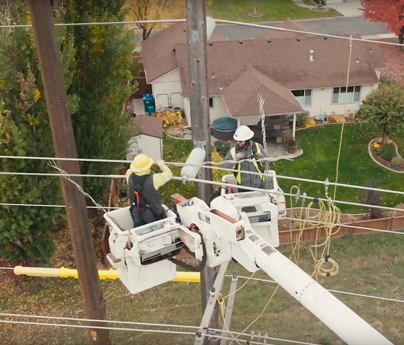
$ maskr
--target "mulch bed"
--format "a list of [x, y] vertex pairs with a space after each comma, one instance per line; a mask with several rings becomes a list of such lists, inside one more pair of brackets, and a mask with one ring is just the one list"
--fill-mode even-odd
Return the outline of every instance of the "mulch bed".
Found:
[[[404, 172], [404, 161], [399, 165], [401, 166], [393, 166], [390, 161], [384, 160], [381, 155], [377, 155], [375, 151], [376, 150], [371, 149], [370, 151], [373, 158], [383, 166], [391, 169], [398, 172]], [[374, 141], [370, 144], [372, 145], [377, 141]]]

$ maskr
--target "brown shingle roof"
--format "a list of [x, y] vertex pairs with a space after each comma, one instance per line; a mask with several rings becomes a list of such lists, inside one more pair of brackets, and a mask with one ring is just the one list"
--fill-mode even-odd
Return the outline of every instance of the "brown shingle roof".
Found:
[[264, 111], [266, 115], [270, 115], [290, 113], [298, 113], [304, 111], [300, 104], [289, 90], [264, 75], [254, 68], [248, 65], [230, 85], [225, 90], [223, 94], [223, 99], [232, 117], [249, 116], [260, 114], [259, 104], [257, 98], [257, 94], [261, 94], [265, 100], [264, 107]]
[[[222, 94], [226, 87], [230, 85], [248, 63], [265, 76], [291, 90], [344, 86], [346, 84], [349, 52], [349, 41], [335, 38], [325, 38], [317, 36], [304, 36], [298, 41], [294, 38], [273, 39], [270, 43], [265, 40], [251, 40], [245, 41], [241, 44], [237, 41], [216, 42], [212, 45], [208, 45], [207, 50], [208, 71], [207, 76], [208, 90], [210, 95]], [[362, 42], [354, 42], [351, 61], [349, 85], [371, 85], [379, 82], [367, 48]], [[189, 93], [187, 48], [185, 44], [175, 45], [182, 86], [183, 95], [187, 97]], [[314, 51], [314, 62], [309, 61], [310, 50]]]
[[[148, 39], [142, 42], [141, 43], [141, 48], [144, 66], [146, 73], [146, 79], [148, 83], [177, 67], [177, 61], [175, 53], [173, 49], [175, 43], [187, 43], [186, 28], [186, 23], [182, 22], [180, 23], [176, 23], [161, 31], [153, 35]], [[212, 41], [225, 41], [226, 39], [222, 36], [218, 34], [212, 34], [209, 40]]]
[[[253, 39], [264, 39], [287, 38], [292, 38], [304, 36], [307, 34], [298, 32], [300, 33], [287, 31], [283, 31], [274, 29], [270, 29]], [[274, 25], [273, 26], [281, 28], [295, 30], [311, 32], [312, 30], [299, 23], [288, 18], [284, 21], [281, 22]]]
[[163, 136], [163, 121], [160, 119], [155, 117], [144, 115], [139, 115], [134, 118], [134, 122], [137, 128], [140, 130], [141, 134], [159, 138], [161, 139]]

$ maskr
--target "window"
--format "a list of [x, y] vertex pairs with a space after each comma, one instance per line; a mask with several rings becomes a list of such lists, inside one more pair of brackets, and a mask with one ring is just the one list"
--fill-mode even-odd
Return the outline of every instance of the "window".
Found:
[[360, 93], [361, 87], [359, 86], [349, 86], [347, 90], [346, 87], [335, 87], [333, 90], [333, 94], [332, 103], [336, 104], [339, 103], [348, 103], [359, 102], [360, 97]]
[[293, 90], [292, 93], [300, 104], [303, 106], [311, 106], [311, 100], [312, 90], [310, 89], [306, 89], [304, 90]]
[[209, 108], [213, 108], [214, 107], [213, 98], [214, 97], [209, 97]]

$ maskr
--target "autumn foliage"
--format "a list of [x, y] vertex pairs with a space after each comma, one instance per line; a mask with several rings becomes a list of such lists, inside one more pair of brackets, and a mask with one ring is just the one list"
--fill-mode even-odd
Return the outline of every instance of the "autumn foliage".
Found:
[[383, 22], [387, 23], [387, 29], [393, 32], [398, 35], [401, 43], [403, 43], [404, 27], [404, 0], [361, 0], [361, 4], [362, 8], [363, 16], [371, 21], [379, 22]]

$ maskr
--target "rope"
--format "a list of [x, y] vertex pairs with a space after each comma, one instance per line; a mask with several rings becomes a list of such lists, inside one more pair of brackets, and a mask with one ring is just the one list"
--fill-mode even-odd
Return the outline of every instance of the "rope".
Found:
[[267, 150], [266, 134], [265, 127], [265, 114], [264, 107], [265, 99], [263, 98], [261, 94], [257, 94], [257, 100], [258, 98], [260, 112], [261, 118], [261, 126], [263, 142], [263, 147], [265, 152], [268, 153]]
[[[343, 135], [345, 122], [345, 116], [344, 116], [341, 129], [339, 146], [338, 151], [336, 169], [336, 174], [335, 183], [339, 182], [338, 181], [339, 167], [340, 156], [341, 152]], [[350, 71], [352, 52], [352, 34], [350, 37], [349, 45], [350, 49], [349, 50], [349, 54], [347, 71], [346, 88], [345, 93], [347, 96], [348, 92], [348, 87], [349, 83]], [[337, 198], [336, 197], [336, 194], [337, 186], [335, 186], [333, 199]]]

